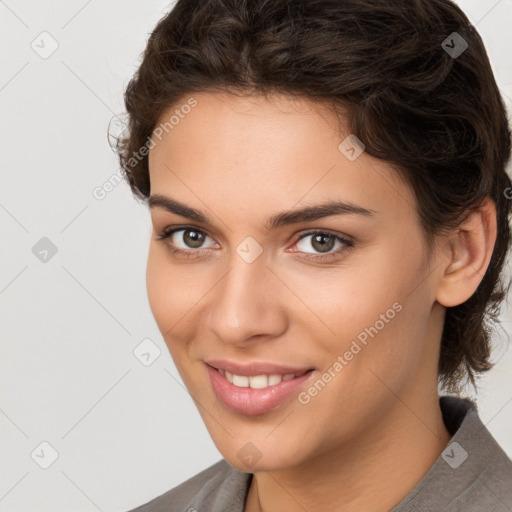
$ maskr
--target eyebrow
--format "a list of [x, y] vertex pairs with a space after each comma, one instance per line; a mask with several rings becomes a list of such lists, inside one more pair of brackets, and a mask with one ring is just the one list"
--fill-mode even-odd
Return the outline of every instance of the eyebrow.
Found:
[[[375, 215], [377, 211], [359, 206], [351, 202], [331, 201], [298, 209], [280, 212], [270, 217], [265, 225], [265, 229], [272, 230], [285, 225], [317, 220], [328, 216], [352, 214], [370, 217]], [[209, 217], [201, 211], [194, 209], [171, 198], [157, 194], [150, 196], [147, 204], [150, 209], [161, 208], [178, 215], [207, 225], [214, 225]]]

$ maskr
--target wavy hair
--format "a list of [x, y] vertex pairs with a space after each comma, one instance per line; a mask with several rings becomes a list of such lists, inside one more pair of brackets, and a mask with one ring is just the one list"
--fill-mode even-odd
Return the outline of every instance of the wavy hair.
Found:
[[[151, 32], [139, 67], [126, 88], [124, 98], [128, 118], [127, 129], [114, 143], [123, 174], [137, 199], [147, 201], [150, 191], [147, 150], [142, 152], [164, 112], [195, 92], [214, 91], [267, 94], [278, 92], [327, 103], [344, 114], [351, 130], [364, 144], [368, 154], [392, 164], [414, 193], [423, 233], [431, 251], [437, 235], [456, 229], [488, 196], [495, 202], [497, 214], [497, 238], [489, 265], [475, 293], [461, 305], [447, 308], [439, 357], [439, 382], [447, 391], [459, 393], [464, 379], [475, 386], [475, 376], [492, 368], [492, 321], [497, 321], [500, 305], [508, 291], [500, 279], [511, 241], [510, 221], [512, 190], [507, 168], [511, 149], [511, 134], [504, 105], [481, 38], [459, 7], [449, 0], [213, 0], [179, 0]], [[467, 47], [459, 56], [448, 51], [465, 43]]]

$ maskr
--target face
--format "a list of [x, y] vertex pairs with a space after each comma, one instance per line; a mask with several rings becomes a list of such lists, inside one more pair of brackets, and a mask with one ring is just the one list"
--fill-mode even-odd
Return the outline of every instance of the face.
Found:
[[[441, 318], [433, 320], [435, 296], [435, 262], [428, 261], [412, 193], [391, 166], [363, 152], [356, 158], [358, 147], [350, 143], [340, 144], [350, 134], [326, 107], [280, 95], [241, 97], [220, 93], [194, 94], [197, 104], [157, 139], [149, 154], [152, 232], [147, 267], [147, 289], [151, 309], [177, 368], [218, 449], [231, 465], [247, 472], [247, 455], [252, 458], [251, 471], [295, 467], [386, 428], [406, 410], [401, 401], [420, 399], [427, 389], [436, 391], [437, 352]], [[328, 203], [348, 203], [357, 209], [339, 208], [323, 216], [314, 207]], [[284, 380], [277, 377], [248, 379], [248, 375], [299, 373], [308, 370], [304, 375]], [[237, 364], [238, 378], [211, 368], [226, 366]], [[309, 217], [278, 214], [311, 208]], [[174, 106], [161, 119], [166, 121], [178, 107]], [[170, 199], [189, 208], [178, 211]]]

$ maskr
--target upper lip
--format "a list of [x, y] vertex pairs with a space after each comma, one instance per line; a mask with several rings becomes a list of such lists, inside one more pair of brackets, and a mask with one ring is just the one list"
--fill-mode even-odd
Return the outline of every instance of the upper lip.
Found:
[[205, 363], [214, 368], [224, 370], [236, 375], [245, 376], [270, 375], [274, 374], [278, 375], [295, 374], [301, 374], [314, 368], [303, 366], [289, 366], [268, 362], [254, 362], [242, 364], [226, 360], [206, 360]]

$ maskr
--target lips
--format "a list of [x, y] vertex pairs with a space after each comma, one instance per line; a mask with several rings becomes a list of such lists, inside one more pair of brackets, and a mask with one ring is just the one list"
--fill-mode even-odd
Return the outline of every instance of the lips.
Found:
[[300, 375], [314, 368], [308, 366], [290, 366], [281, 364], [266, 362], [254, 362], [243, 364], [225, 360], [205, 360], [206, 364], [216, 369], [224, 370], [233, 374], [247, 377], [261, 375], [283, 375], [291, 374]]
[[[246, 415], [256, 415], [263, 414], [285, 404], [291, 405], [291, 398], [312, 380], [317, 372], [313, 369], [308, 369], [304, 367], [294, 367], [269, 363], [252, 363], [248, 365], [241, 365], [226, 361], [210, 361], [205, 364], [214, 393], [223, 404], [236, 413]], [[227, 368], [231, 368], [239, 377], [250, 380], [263, 375], [286, 375], [299, 374], [287, 379], [283, 379], [278, 383], [260, 389], [249, 386], [241, 386], [229, 381], [226, 375]]]

